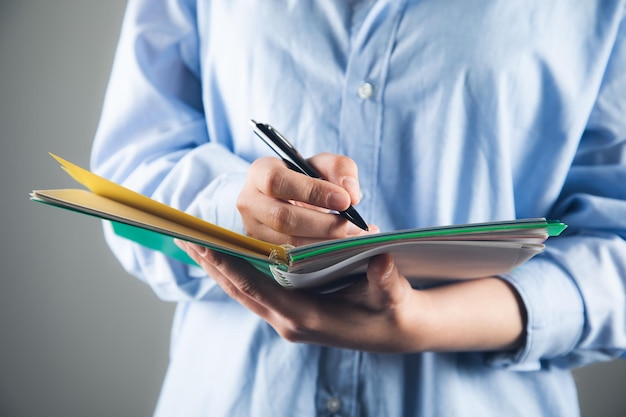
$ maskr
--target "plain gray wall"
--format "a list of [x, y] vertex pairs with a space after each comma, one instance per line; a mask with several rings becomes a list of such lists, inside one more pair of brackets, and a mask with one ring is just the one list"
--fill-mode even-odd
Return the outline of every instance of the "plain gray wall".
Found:
[[[99, 114], [125, 4], [123, 0], [0, 0], [0, 153], [2, 236], [0, 295], [0, 417], [61, 416], [148, 416], [152, 413], [166, 367], [173, 305], [158, 300], [146, 286], [124, 272], [105, 246], [98, 221], [30, 202], [27, 193], [33, 189], [76, 187], [47, 154], [49, 150], [85, 167]], [[584, 416], [626, 416], [626, 362], [615, 361], [576, 371]]]

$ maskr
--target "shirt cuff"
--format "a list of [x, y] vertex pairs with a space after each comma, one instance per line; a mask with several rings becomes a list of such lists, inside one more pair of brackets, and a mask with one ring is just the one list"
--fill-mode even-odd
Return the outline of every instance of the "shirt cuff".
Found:
[[236, 203], [240, 192], [246, 180], [247, 173], [227, 173], [219, 176], [214, 180], [196, 196], [193, 203], [185, 210], [190, 214], [214, 224], [241, 234], [245, 234], [242, 218], [236, 207]]
[[527, 318], [525, 343], [518, 351], [495, 353], [488, 356], [487, 363], [491, 366], [519, 371], [529, 371], [541, 369], [541, 360], [563, 355], [571, 351], [581, 337], [584, 324], [584, 304], [578, 288], [568, 275], [545, 255], [540, 255], [513, 271], [501, 277], [512, 285], [518, 293], [526, 309]]
[[[224, 228], [234, 231], [238, 233], [245, 234], [242, 219], [236, 207], [236, 202], [247, 176], [245, 173], [227, 173], [219, 176], [200, 192], [186, 211], [189, 214]], [[206, 272], [198, 266], [190, 265], [187, 268], [187, 275], [193, 278], [206, 278]]]

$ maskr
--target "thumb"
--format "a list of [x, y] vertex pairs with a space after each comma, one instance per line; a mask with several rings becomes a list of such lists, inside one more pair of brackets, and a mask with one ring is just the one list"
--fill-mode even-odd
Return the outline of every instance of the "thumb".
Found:
[[400, 276], [393, 257], [389, 254], [382, 254], [374, 257], [370, 260], [367, 271], [367, 278], [371, 296], [373, 297], [372, 302], [379, 307], [385, 307], [392, 303], [399, 289], [400, 281]]
[[358, 179], [358, 168], [354, 160], [346, 156], [327, 153], [322, 153], [312, 157], [309, 161], [313, 164], [324, 177], [328, 181], [341, 187], [348, 193], [352, 204], [356, 204], [360, 201], [361, 195]]

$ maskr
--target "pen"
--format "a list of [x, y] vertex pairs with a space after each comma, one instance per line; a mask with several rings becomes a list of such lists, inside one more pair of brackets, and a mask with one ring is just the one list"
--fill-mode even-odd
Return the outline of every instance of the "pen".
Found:
[[[301, 156], [301, 155], [284, 136], [270, 125], [262, 123], [258, 123], [250, 119], [250, 124], [253, 128], [255, 134], [263, 140], [285, 163], [289, 168], [313, 178], [324, 179], [318, 171]], [[338, 212], [340, 215], [362, 229], [367, 231], [368, 227], [366, 223], [354, 208], [353, 206], [349, 206], [346, 210]]]

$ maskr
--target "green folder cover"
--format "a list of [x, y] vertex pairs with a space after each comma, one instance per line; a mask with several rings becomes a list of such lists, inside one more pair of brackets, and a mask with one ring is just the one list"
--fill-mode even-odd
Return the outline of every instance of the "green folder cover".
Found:
[[105, 179], [56, 156], [52, 155], [70, 175], [88, 189], [35, 190], [31, 194], [31, 200], [111, 221], [115, 233], [185, 263], [196, 264], [190, 257], [173, 243], [173, 238], [190, 241], [247, 261], [285, 287], [326, 291], [339, 288], [364, 272], [371, 257], [384, 253], [392, 253], [400, 271], [414, 284], [426, 284], [441, 281], [471, 279], [507, 273], [543, 251], [545, 240], [562, 232], [567, 226], [559, 221], [540, 218], [411, 229], [328, 241], [297, 247], [267, 243], [220, 227], [163, 204]]

